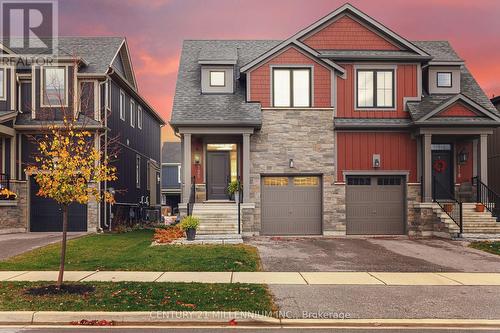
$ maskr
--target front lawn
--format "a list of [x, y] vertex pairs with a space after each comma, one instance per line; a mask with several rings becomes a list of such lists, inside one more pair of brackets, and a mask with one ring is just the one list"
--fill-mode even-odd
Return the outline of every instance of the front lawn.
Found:
[[[151, 246], [153, 230], [139, 230], [121, 234], [105, 234], [91, 235], [68, 241], [66, 265], [66, 270], [113, 270], [136, 271], [253, 271], [260, 270], [260, 259], [256, 248], [246, 245], [193, 245], [187, 246], [179, 245]], [[59, 270], [60, 244], [52, 244], [17, 256], [0, 262], [0, 270]]]
[[477, 249], [494, 254], [499, 255], [500, 255], [500, 241], [495, 241], [491, 242], [487, 241], [479, 241], [475, 242], [471, 242], [470, 247]]
[[107, 283], [81, 283], [85, 285], [95, 287], [95, 291], [82, 295], [61, 294], [63, 295], [34, 296], [27, 294], [26, 289], [34, 287], [46, 286], [48, 282], [0, 282], [0, 311], [156, 311], [270, 311], [273, 307], [272, 299], [264, 285], [237, 284], [211, 284], [189, 283], [139, 283], [135, 282]]

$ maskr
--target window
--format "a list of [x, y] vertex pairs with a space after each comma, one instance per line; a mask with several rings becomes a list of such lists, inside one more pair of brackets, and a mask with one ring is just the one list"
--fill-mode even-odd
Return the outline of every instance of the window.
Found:
[[441, 87], [448, 88], [452, 87], [452, 73], [450, 72], [437, 72], [437, 87]]
[[137, 113], [137, 124], [139, 129], [142, 129], [143, 119], [143, 111], [141, 106], [138, 106]]
[[263, 182], [265, 186], [288, 186], [288, 177], [264, 177]]
[[125, 93], [122, 91], [120, 91], [119, 109], [120, 113], [120, 119], [124, 121], [125, 121]]
[[302, 68], [296, 69], [280, 69], [273, 69], [273, 105], [276, 107], [311, 107], [311, 70]]
[[348, 177], [347, 180], [347, 185], [371, 185], [371, 178], [369, 177]]
[[5, 87], [6, 89], [5, 78], [5, 69], [1, 68], [0, 71], [0, 99], [4, 99], [6, 98], [6, 94]]
[[43, 106], [62, 106], [67, 104], [67, 92], [66, 71], [66, 67], [43, 67]]
[[225, 85], [225, 71], [210, 71], [209, 79], [209, 83], [211, 87], [224, 87]]
[[377, 184], [381, 186], [402, 185], [401, 184], [401, 177], [379, 177], [377, 180]]
[[140, 169], [141, 159], [139, 155], [137, 155], [136, 158], [136, 187], [139, 188], [140, 188], [140, 183], [141, 185], [140, 178]]
[[294, 186], [305, 187], [315, 187], [319, 185], [319, 177], [295, 177], [294, 176], [293, 181]]
[[181, 181], [181, 165], [178, 165], [178, 182], [180, 185]]
[[136, 116], [135, 103], [131, 98], [130, 101], [130, 123], [131, 127], [135, 127]]
[[394, 70], [357, 70], [357, 77], [356, 81], [357, 87], [357, 108], [394, 108]]

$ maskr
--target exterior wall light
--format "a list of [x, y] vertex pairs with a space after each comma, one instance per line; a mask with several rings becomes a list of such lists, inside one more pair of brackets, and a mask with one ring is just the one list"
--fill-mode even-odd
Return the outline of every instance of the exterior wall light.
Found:
[[289, 159], [289, 168], [294, 168], [295, 167], [294, 162], [294, 160], [293, 159]]
[[458, 156], [458, 160], [460, 164], [465, 164], [468, 160], [468, 152], [464, 149], [463, 149], [459, 152]]
[[196, 164], [200, 164], [201, 158], [199, 153], [195, 153], [194, 156], [194, 163]]
[[379, 154], [373, 154], [373, 168], [380, 168], [381, 166], [381, 159]]

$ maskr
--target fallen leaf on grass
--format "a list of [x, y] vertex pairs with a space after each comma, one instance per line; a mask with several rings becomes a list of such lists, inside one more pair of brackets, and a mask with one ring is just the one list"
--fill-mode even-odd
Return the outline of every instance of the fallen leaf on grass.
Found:
[[235, 319], [231, 319], [229, 322], [229, 325], [232, 326], [237, 326], [238, 324], [238, 323]]

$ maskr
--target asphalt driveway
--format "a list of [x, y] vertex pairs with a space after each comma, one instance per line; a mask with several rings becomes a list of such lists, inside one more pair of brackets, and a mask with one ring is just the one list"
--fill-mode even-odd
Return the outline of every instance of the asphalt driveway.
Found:
[[[4, 234], [0, 234], [0, 260], [4, 260], [11, 257], [43, 246], [61, 241], [62, 233], [58, 232], [48, 232], [46, 233], [26, 233]], [[79, 237], [87, 233], [71, 232], [68, 235], [68, 239]]]
[[412, 272], [451, 272], [455, 271], [472, 272], [500, 272], [500, 256], [493, 255], [479, 250], [468, 248], [465, 242], [450, 241], [437, 239], [413, 240], [406, 238], [303, 238], [258, 237], [248, 239], [246, 243], [258, 247], [264, 271], [363, 271]]

